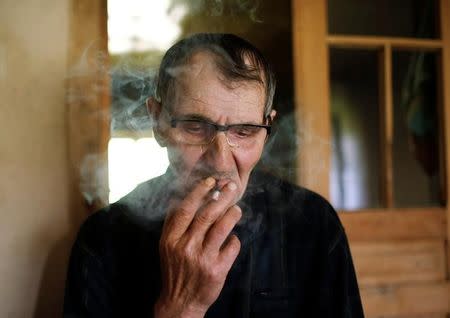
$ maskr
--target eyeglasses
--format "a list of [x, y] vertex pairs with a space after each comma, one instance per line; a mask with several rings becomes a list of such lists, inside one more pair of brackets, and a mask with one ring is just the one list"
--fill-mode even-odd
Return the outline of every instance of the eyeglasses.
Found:
[[[242, 124], [220, 125], [203, 120], [195, 119], [180, 119], [172, 118], [170, 122], [172, 128], [176, 128], [175, 135], [176, 141], [182, 143], [194, 145], [207, 145], [211, 143], [219, 132], [224, 132], [227, 138], [228, 144], [233, 147], [242, 147], [247, 148], [253, 145], [256, 140], [261, 136], [260, 131], [265, 130], [265, 137], [269, 136], [271, 131], [271, 125]], [[270, 117], [268, 117], [268, 121], [270, 124]]]

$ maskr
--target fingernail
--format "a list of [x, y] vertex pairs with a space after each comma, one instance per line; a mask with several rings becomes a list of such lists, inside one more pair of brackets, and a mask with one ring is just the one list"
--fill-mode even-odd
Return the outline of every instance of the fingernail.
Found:
[[211, 177], [207, 177], [209, 178], [205, 179], [205, 184], [210, 187], [214, 185], [215, 183], [215, 179]]
[[233, 182], [231, 182], [228, 184], [228, 188], [232, 191], [233, 191], [237, 189], [237, 185]]

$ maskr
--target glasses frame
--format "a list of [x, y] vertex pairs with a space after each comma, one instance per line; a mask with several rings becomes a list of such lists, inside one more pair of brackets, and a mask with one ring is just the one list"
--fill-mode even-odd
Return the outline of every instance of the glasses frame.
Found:
[[247, 123], [239, 124], [221, 125], [205, 120], [201, 119], [189, 118], [175, 118], [171, 117], [170, 122], [171, 127], [175, 129], [179, 122], [197, 122], [204, 123], [211, 126], [215, 128], [215, 133], [209, 142], [204, 144], [209, 144], [213, 141], [216, 136], [218, 132], [227, 132], [231, 127], [245, 126], [261, 128], [265, 128], [267, 133], [266, 137], [266, 141], [272, 132], [271, 117], [267, 115], [266, 119], [270, 125], [256, 124], [245, 124]]

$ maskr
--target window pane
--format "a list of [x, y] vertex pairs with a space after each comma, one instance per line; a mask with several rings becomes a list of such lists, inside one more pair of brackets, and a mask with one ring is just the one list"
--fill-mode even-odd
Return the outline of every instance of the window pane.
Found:
[[436, 38], [440, 36], [437, 31], [438, 21], [437, 0], [431, 0], [422, 1], [412, 0], [379, 0], [375, 1], [371, 0], [328, 0], [328, 16], [329, 34], [336, 34], [369, 35], [425, 38]]
[[166, 13], [171, 5], [171, 0], [152, 1], [130, 0], [125, 2], [120, 0], [108, 0], [108, 41], [111, 65], [111, 138], [109, 142], [108, 152], [110, 203], [114, 202], [132, 190], [140, 183], [164, 173], [168, 165], [168, 156], [165, 148], [161, 148], [152, 136], [151, 125], [145, 106], [145, 99], [151, 95], [154, 84], [152, 80], [156, 69], [164, 52], [174, 43], [181, 32], [179, 25], [181, 12]]
[[440, 199], [440, 177], [439, 128], [437, 118], [437, 74], [436, 55], [432, 53], [416, 52], [393, 52], [394, 129], [393, 156], [394, 178], [394, 202], [396, 207], [410, 207], [439, 205]]
[[113, 203], [129, 192], [134, 189], [136, 185], [149, 179], [163, 174], [168, 166], [168, 160], [166, 150], [158, 145], [154, 138], [141, 138], [137, 140], [129, 138], [111, 138], [109, 142], [108, 149], [109, 181], [110, 194], [109, 195], [109, 202]]
[[371, 208], [380, 206], [379, 191], [379, 161], [380, 155], [378, 93], [378, 56], [376, 51], [330, 49], [330, 60], [332, 141], [331, 188], [331, 201], [339, 209]]

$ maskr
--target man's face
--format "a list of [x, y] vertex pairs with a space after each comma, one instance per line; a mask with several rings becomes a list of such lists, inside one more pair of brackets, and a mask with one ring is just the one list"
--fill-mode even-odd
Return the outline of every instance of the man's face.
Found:
[[[238, 82], [225, 85], [224, 80], [219, 78], [220, 73], [215, 66], [211, 54], [199, 52], [193, 56], [188, 65], [178, 70], [175, 92], [171, 102], [170, 113], [171, 118], [190, 118], [201, 119], [221, 125], [238, 124], [264, 124], [264, 114], [265, 92], [262, 84], [255, 82]], [[182, 192], [189, 191], [196, 182], [209, 176], [213, 176], [217, 180], [219, 189], [232, 180], [237, 186], [240, 198], [246, 189], [250, 173], [260, 158], [265, 144], [266, 132], [263, 128], [255, 138], [255, 142], [246, 147], [230, 145], [224, 132], [219, 132], [210, 144], [201, 146], [178, 143], [174, 141], [173, 130], [170, 126], [168, 117], [163, 110], [159, 117], [161, 132], [166, 139], [170, 163], [176, 174]]]

